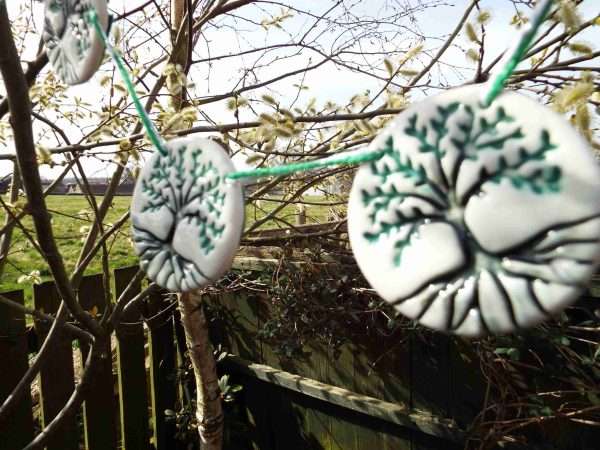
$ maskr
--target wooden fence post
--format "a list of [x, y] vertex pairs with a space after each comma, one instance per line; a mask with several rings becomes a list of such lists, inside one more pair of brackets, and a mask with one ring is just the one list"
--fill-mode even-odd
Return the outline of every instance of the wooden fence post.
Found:
[[[0, 359], [3, 363], [0, 372], [0, 404], [8, 397], [28, 368], [28, 349], [26, 333], [26, 323], [24, 314], [16, 311], [0, 303]], [[34, 435], [32, 411], [32, 402], [30, 392], [27, 392], [6, 421], [0, 424], [0, 450], [10, 450], [21, 449], [33, 439]], [[5, 297], [22, 304], [24, 300], [22, 291], [4, 294]]]
[[[120, 404], [120, 422], [122, 446], [124, 450], [144, 450], [149, 448], [149, 432], [148, 423], [149, 419], [145, 361], [145, 339], [141, 311], [137, 308], [131, 308], [122, 315], [122, 322], [116, 331], [117, 339], [118, 380]], [[130, 267], [114, 271], [115, 281], [115, 294], [117, 299], [127, 287], [138, 271], [138, 267]], [[138, 283], [132, 291], [129, 300], [141, 291], [141, 283]]]
[[[84, 431], [86, 450], [109, 450], [117, 448], [116, 411], [116, 404], [112, 366], [112, 356], [109, 339], [104, 350], [106, 358], [100, 363], [84, 404]], [[79, 295], [79, 300], [83, 308], [88, 311], [94, 311], [101, 315], [106, 307], [102, 274], [84, 277], [80, 286]], [[89, 344], [80, 342], [82, 358], [85, 362], [89, 349]]]
[[[61, 335], [57, 339], [52, 350], [52, 355], [40, 372], [40, 389], [41, 421], [43, 426], [51, 422], [62, 409], [73, 392], [74, 388], [73, 341], [71, 337], [63, 331], [58, 331]], [[79, 450], [80, 435], [77, 423], [77, 418], [73, 417], [65, 422], [60, 429], [50, 441], [47, 446], [47, 450]], [[36, 309], [41, 310], [49, 314], [56, 314], [61, 302], [60, 297], [53, 282], [49, 282], [34, 286], [34, 301]], [[43, 342], [47, 337], [51, 325], [35, 321], [35, 327], [39, 342]]]

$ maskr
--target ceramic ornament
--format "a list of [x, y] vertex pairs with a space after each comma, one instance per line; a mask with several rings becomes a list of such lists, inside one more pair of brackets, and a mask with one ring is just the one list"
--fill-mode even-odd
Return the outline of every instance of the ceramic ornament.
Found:
[[360, 167], [350, 195], [348, 215], [349, 236], [359, 266], [374, 289], [400, 312], [428, 327], [467, 336], [508, 333], [532, 326], [557, 313], [575, 301], [598, 266], [600, 253], [600, 170], [587, 143], [561, 116], [521, 94], [504, 92], [486, 109], [481, 103], [485, 86], [471, 86], [449, 91], [411, 107], [397, 117], [371, 145], [371, 149], [385, 151], [380, 160]]
[[223, 148], [217, 143], [208, 139], [185, 138], [172, 140], [166, 144], [167, 155], [155, 152], [143, 169], [137, 181], [131, 208], [133, 239], [136, 251], [149, 278], [170, 291], [184, 292], [204, 286], [219, 279], [230, 267], [239, 246], [244, 222], [244, 201], [240, 183], [225, 179], [225, 175], [233, 171], [234, 166]]
[[45, 18], [43, 38], [49, 58], [54, 70], [65, 83], [72, 85], [79, 84], [89, 80], [101, 65], [104, 55], [104, 46], [101, 39], [85, 19], [85, 13], [91, 8], [95, 8], [100, 22], [105, 30], [108, 26], [107, 0], [45, 0]]

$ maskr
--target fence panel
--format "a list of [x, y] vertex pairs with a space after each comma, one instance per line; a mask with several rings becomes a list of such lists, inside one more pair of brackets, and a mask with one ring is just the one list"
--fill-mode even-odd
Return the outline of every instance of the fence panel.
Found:
[[[0, 372], [0, 405], [8, 397], [28, 368], [28, 350], [25, 314], [0, 303], [0, 359], [3, 363]], [[32, 401], [29, 388], [23, 398], [19, 401], [14, 410], [4, 422], [0, 423], [0, 450], [13, 450], [22, 448], [34, 438], [34, 432], [32, 410]], [[7, 298], [22, 305], [24, 301], [23, 291], [2, 294]]]
[[[405, 405], [408, 414], [410, 396], [410, 355], [407, 341], [399, 353], [400, 360], [390, 359], [388, 364], [371, 365], [376, 355], [397, 350], [397, 336], [388, 338], [364, 337], [361, 342], [342, 346], [340, 353], [335, 359], [333, 351], [316, 344], [307, 345], [308, 354], [303, 357], [288, 358], [278, 354], [272, 346], [262, 342], [260, 355], [245, 345], [240, 347], [239, 342], [246, 342], [248, 336], [255, 336], [261, 323], [270, 316], [268, 299], [258, 296], [252, 301], [258, 303], [249, 308], [248, 298], [243, 295], [241, 299], [230, 298], [225, 301], [220, 297], [211, 299], [211, 309], [218, 312], [220, 320], [211, 323], [226, 329], [213, 332], [214, 336], [226, 336], [224, 343], [233, 343], [236, 350], [240, 350], [253, 361], [261, 360], [264, 366], [300, 375], [306, 380], [315, 380], [351, 391]], [[227, 368], [235, 375], [235, 379], [245, 385], [244, 399], [250, 425], [253, 431], [253, 448], [267, 449], [292, 448], [289, 444], [295, 442], [299, 448], [319, 448], [353, 450], [368, 448], [391, 449], [397, 450], [412, 449], [413, 433], [422, 433], [379, 419], [369, 417], [368, 408], [350, 410], [331, 402], [327, 395], [318, 400], [292, 390], [282, 389], [267, 377], [266, 383], [259, 382], [237, 371], [235, 365], [227, 364]], [[220, 306], [231, 311], [218, 310], [214, 302], [220, 302]], [[387, 398], [391, 391], [393, 398]]]
[[[59, 335], [51, 350], [52, 355], [40, 372], [40, 387], [41, 421], [43, 427], [52, 421], [65, 405], [74, 390], [73, 340], [64, 330], [56, 330]], [[76, 416], [64, 421], [64, 423], [48, 444], [47, 450], [79, 450], [80, 435]], [[47, 282], [40, 285], [34, 285], [34, 302], [36, 309], [41, 310], [49, 314], [56, 314], [60, 305], [61, 301], [54, 282]], [[50, 329], [50, 325], [36, 320], [35, 329], [39, 342], [44, 342]]]
[[[118, 384], [120, 403], [120, 417], [121, 439], [124, 450], [149, 449], [149, 432], [148, 423], [149, 419], [145, 359], [145, 338], [141, 310], [135, 306], [124, 313], [121, 325], [116, 329], [117, 342]], [[138, 271], [137, 267], [115, 270], [115, 295], [118, 299], [128, 286]], [[128, 297], [128, 301], [141, 292], [141, 283], [138, 282]]]
[[[269, 374], [266, 378], [255, 373], [264, 384], [249, 377], [246, 370], [228, 363], [227, 369], [252, 392], [245, 392], [243, 396], [250, 425], [255, 433], [254, 448], [269, 449], [284, 448], [291, 438], [303, 443], [303, 448], [405, 450], [443, 448], [457, 448], [452, 441], [461, 439], [453, 421], [445, 419], [451, 411], [452, 385], [453, 380], [447, 338], [441, 337], [430, 345], [411, 339], [410, 333], [396, 332], [393, 336], [365, 335], [353, 337], [336, 352], [314, 342], [306, 342], [304, 347], [308, 355], [291, 358], [280, 355], [276, 346], [260, 341], [260, 353], [255, 349], [258, 330], [276, 313], [271, 308], [271, 300], [262, 295], [249, 296], [243, 292], [235, 297], [218, 295], [210, 299], [211, 311], [219, 319], [211, 322], [213, 337], [230, 351], [250, 363], [260, 363]], [[308, 381], [308, 385], [299, 388], [295, 380], [284, 389], [270, 377], [277, 376], [277, 369]], [[241, 258], [235, 261], [239, 270], [261, 271], [270, 270], [268, 261], [258, 265], [251, 257], [246, 263]], [[306, 394], [303, 389], [313, 389], [311, 379], [324, 383], [325, 394]], [[340, 398], [334, 398], [327, 393], [336, 387], [346, 389]], [[348, 399], [357, 397], [357, 403]]]

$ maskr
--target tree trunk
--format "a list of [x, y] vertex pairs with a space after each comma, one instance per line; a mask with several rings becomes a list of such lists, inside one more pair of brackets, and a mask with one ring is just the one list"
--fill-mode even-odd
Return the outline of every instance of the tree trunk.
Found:
[[185, 0], [171, 0], [171, 27], [172, 39], [174, 43], [177, 34], [181, 26], [185, 14], [186, 4]]
[[197, 393], [197, 408], [196, 415], [198, 422], [198, 428], [203, 450], [221, 450], [223, 442], [223, 424], [224, 420], [215, 359], [209, 336], [208, 323], [203, 309], [202, 296], [196, 292], [180, 294], [179, 299], [179, 305], [182, 323], [185, 331], [187, 345], [195, 374]]
[[[200, 291], [195, 291], [179, 295], [179, 305], [182, 323], [185, 331], [187, 345], [194, 370], [197, 394], [197, 412], [198, 428], [203, 450], [221, 450], [223, 443], [223, 414], [215, 360], [209, 336], [208, 324], [203, 310], [202, 297]], [[171, 0], [172, 40], [174, 44], [178, 33], [182, 27], [187, 10], [186, 0]], [[179, 65], [185, 70], [188, 62], [188, 38], [185, 44], [173, 49], [172, 62]], [[180, 110], [185, 104], [185, 92], [183, 88], [179, 96], [173, 99], [173, 106], [176, 111]]]
[[[188, 26], [192, 17], [187, 17], [186, 23], [183, 22], [188, 13], [186, 0], [171, 0], [171, 39], [174, 47], [170, 59], [170, 61], [181, 69], [186, 75], [189, 70], [189, 60], [191, 56], [190, 51], [189, 33], [190, 31]], [[178, 93], [173, 95], [172, 102], [173, 108], [177, 111], [188, 105], [185, 101], [186, 96], [185, 85]], [[183, 39], [177, 40], [180, 30], [183, 34]], [[193, 13], [189, 12], [190, 16]]]

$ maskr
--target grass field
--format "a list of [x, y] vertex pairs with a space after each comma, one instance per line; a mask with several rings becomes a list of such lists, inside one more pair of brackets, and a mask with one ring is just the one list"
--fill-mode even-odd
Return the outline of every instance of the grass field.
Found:
[[[93, 219], [89, 205], [84, 196], [48, 196], [47, 201], [48, 208], [52, 215], [52, 220], [55, 237], [69, 273], [73, 270], [78, 258], [82, 243]], [[43, 281], [50, 279], [50, 273], [48, 267], [20, 230], [15, 229], [11, 249], [5, 270], [0, 282], [0, 292], [24, 289], [27, 298], [31, 297], [32, 281], [18, 282], [19, 277], [30, 274], [33, 270], [38, 270]], [[128, 223], [108, 244], [109, 248], [111, 269], [132, 265], [138, 263], [130, 239]], [[260, 219], [280, 204], [274, 201], [261, 201], [261, 210], [249, 205], [246, 211], [246, 225], [248, 226]], [[116, 197], [104, 223], [108, 225], [118, 220], [128, 210], [131, 197]], [[327, 220], [329, 206], [311, 205], [307, 207], [307, 223], [321, 223]], [[295, 207], [287, 206], [278, 214], [278, 218], [295, 224], [297, 213]], [[98, 256], [85, 273], [91, 274], [101, 272], [101, 260]], [[261, 225], [263, 229], [284, 226], [271, 221]], [[31, 218], [27, 217], [23, 222], [26, 229], [33, 230]], [[317, 202], [324, 199], [320, 197], [307, 197], [304, 201]], [[0, 223], [4, 223], [4, 211], [0, 211]]]

